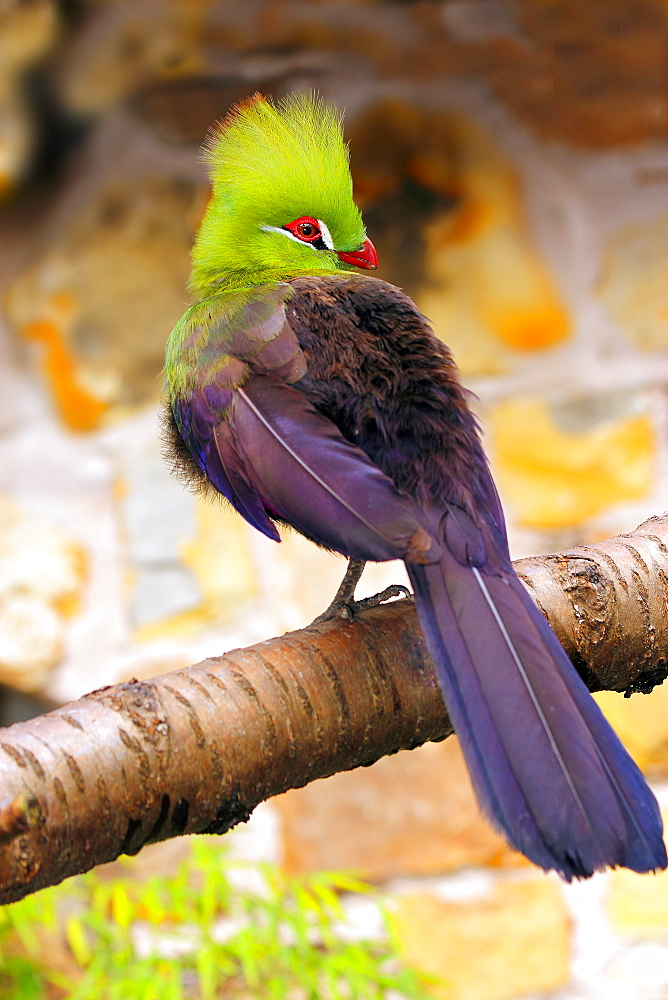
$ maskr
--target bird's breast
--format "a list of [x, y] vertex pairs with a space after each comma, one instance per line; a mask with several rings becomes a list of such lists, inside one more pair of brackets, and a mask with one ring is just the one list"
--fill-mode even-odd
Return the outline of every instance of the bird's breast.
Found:
[[347, 439], [360, 446], [399, 487], [424, 501], [448, 500], [469, 505], [485, 460], [479, 441], [477, 427], [449, 351], [434, 335], [412, 301], [396, 288], [376, 279], [356, 276], [351, 278], [307, 278], [294, 281], [295, 293], [287, 306], [287, 317], [307, 360], [307, 374], [296, 384], [323, 414], [335, 423]]

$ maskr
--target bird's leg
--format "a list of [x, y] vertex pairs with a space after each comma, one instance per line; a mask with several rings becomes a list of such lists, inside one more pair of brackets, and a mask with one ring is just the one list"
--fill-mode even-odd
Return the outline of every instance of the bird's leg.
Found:
[[342, 617], [352, 619], [354, 612], [351, 614], [350, 608], [355, 605], [354, 592], [365, 567], [366, 563], [362, 561], [350, 559], [343, 579], [331, 603], [323, 613], [314, 619], [311, 624], [318, 624], [336, 617]]
[[356, 601], [354, 597], [354, 593], [365, 566], [366, 562], [350, 559], [343, 579], [332, 601], [326, 610], [310, 624], [318, 624], [340, 616], [351, 621], [359, 611], [377, 606], [393, 597], [402, 596], [410, 596], [410, 592], [404, 585], [390, 585], [378, 594]]

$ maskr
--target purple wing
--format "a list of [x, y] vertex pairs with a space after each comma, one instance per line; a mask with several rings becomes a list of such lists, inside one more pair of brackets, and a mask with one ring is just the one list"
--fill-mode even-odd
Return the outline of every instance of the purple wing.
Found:
[[226, 419], [237, 390], [255, 373], [276, 376], [291, 382], [301, 379], [306, 369], [305, 359], [286, 317], [285, 304], [293, 292], [287, 284], [256, 287], [250, 297], [245, 289], [237, 295], [225, 295], [220, 303], [215, 298], [201, 304], [193, 313], [189, 329], [182, 346], [182, 353], [189, 358], [192, 373], [190, 390], [186, 395], [172, 394], [171, 413], [177, 431], [169, 435], [176, 469], [182, 473], [187, 481], [199, 488], [211, 484], [256, 528], [278, 542], [280, 536], [252, 482], [236, 447], [225, 443], [225, 435], [217, 430]]
[[[361, 450], [347, 441], [330, 420], [320, 414], [303, 394], [274, 376], [255, 376], [235, 392], [225, 418], [214, 431], [215, 463], [227, 478], [228, 490], [224, 491], [235, 507], [258, 527], [257, 509], [263, 510], [274, 534], [275, 528], [267, 515], [287, 522], [318, 543], [354, 559], [379, 561], [409, 557], [420, 563], [438, 558], [439, 549], [422, 525], [418, 505], [394, 485]], [[247, 516], [252, 507], [253, 519]]]

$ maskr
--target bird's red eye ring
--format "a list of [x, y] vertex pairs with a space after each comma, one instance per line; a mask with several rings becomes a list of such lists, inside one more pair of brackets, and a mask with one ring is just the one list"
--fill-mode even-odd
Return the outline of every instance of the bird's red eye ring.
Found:
[[316, 219], [309, 217], [303, 217], [286, 225], [284, 228], [303, 242], [312, 243], [317, 240], [322, 236], [321, 229]]

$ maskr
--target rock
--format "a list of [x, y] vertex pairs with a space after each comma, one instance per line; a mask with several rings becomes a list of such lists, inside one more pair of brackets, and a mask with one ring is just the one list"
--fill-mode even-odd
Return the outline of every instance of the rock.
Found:
[[663, 0], [593, 0], [585, 5], [578, 0], [551, 0], [545, 3], [523, 0], [515, 6], [519, 40], [505, 40], [489, 48], [488, 77], [493, 90], [507, 105], [515, 116], [542, 139], [588, 149], [608, 149], [655, 139], [665, 139], [668, 129], [665, 68], [668, 55], [668, 12]]
[[508, 848], [503, 838], [493, 831], [478, 809], [457, 741], [453, 737], [440, 744], [429, 743], [420, 748], [380, 760], [371, 767], [342, 773], [273, 799], [282, 821], [283, 862], [292, 873], [329, 869], [353, 869], [376, 881], [404, 874], [421, 875], [439, 873], [469, 865], [520, 866], [530, 864]]
[[63, 656], [68, 619], [77, 611], [85, 576], [85, 555], [74, 540], [59, 529], [29, 514], [7, 497], [0, 497], [0, 682], [26, 692], [40, 689]]
[[628, 226], [615, 234], [609, 241], [605, 252], [602, 274], [598, 290], [601, 300], [623, 332], [641, 351], [665, 351], [668, 346], [668, 218], [665, 214], [648, 221]]
[[60, 193], [32, 258], [9, 283], [5, 300], [7, 319], [16, 333], [32, 345], [62, 421], [72, 430], [91, 431], [109, 414], [122, 412], [160, 396], [165, 338], [188, 304], [185, 290], [192, 239], [204, 202], [206, 188], [195, 152], [170, 154], [128, 117], [121, 115], [106, 123], [90, 141], [85, 156]]
[[56, 4], [51, 0], [33, 0], [29, 4], [18, 0], [5, 0], [0, 7], [0, 202], [11, 192], [29, 171], [37, 143], [33, 109], [26, 96], [23, 78], [54, 44], [57, 35], [58, 19]]
[[[354, 181], [364, 206], [366, 219], [378, 245], [383, 277], [407, 290], [431, 321], [438, 336], [450, 346], [464, 375], [497, 374], [513, 367], [518, 353], [536, 352], [566, 341], [571, 335], [571, 318], [529, 229], [518, 173], [494, 139], [470, 118], [443, 108], [435, 109], [387, 99], [376, 104], [359, 117], [352, 131]], [[379, 162], [377, 153], [380, 143], [385, 151]]]
[[439, 979], [443, 986], [434, 989], [434, 996], [455, 1000], [504, 1000], [556, 989], [564, 985], [570, 976], [571, 926], [564, 898], [557, 883], [545, 878], [498, 884], [488, 893], [469, 902], [445, 901], [425, 893], [394, 897], [392, 922], [402, 956], [407, 963]]
[[600, 692], [595, 696], [601, 708], [631, 755], [641, 769], [654, 777], [668, 777], [668, 685], [664, 682], [649, 693], [626, 698], [620, 693], [609, 691]]
[[571, 424], [565, 418], [569, 406], [565, 403], [556, 411], [539, 398], [509, 398], [490, 409], [488, 424], [494, 473], [503, 497], [521, 526], [550, 530], [581, 524], [617, 503], [648, 497], [653, 487], [656, 434], [648, 403], [641, 395], [628, 398], [625, 411], [620, 416], [617, 398], [611, 395], [608, 400], [608, 408], [593, 406], [588, 420], [584, 410], [573, 407]]
[[662, 871], [652, 875], [641, 875], [622, 868], [611, 872], [605, 899], [605, 909], [616, 931], [628, 937], [641, 938], [666, 937], [668, 933], [668, 871]]

